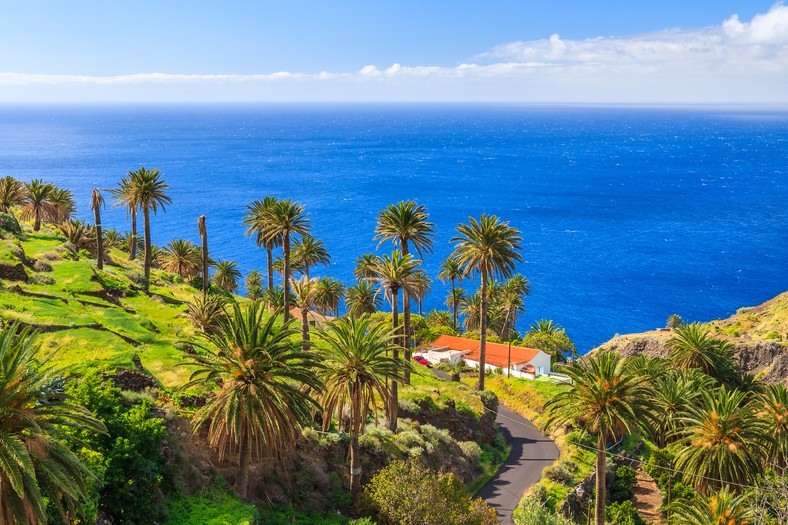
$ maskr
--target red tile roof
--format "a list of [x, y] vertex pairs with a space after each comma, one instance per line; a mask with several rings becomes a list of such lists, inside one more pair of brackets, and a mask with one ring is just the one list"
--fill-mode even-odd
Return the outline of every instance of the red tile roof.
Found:
[[[479, 341], [477, 340], [447, 335], [442, 335], [430, 346], [437, 347], [446, 347], [456, 350], [467, 351], [463, 358], [476, 361], [478, 362], [480, 358]], [[487, 342], [486, 349], [486, 364], [506, 368], [507, 367], [509, 352], [509, 347], [508, 343], [497, 343]], [[517, 365], [527, 364], [541, 351], [537, 349], [515, 346], [511, 346], [511, 363]]]

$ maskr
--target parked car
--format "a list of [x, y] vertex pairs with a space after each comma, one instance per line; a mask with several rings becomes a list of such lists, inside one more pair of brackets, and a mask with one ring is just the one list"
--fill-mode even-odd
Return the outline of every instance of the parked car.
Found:
[[413, 354], [412, 359], [418, 363], [429, 368], [433, 367], [432, 366], [430, 362], [424, 357], [420, 355], [414, 355]]

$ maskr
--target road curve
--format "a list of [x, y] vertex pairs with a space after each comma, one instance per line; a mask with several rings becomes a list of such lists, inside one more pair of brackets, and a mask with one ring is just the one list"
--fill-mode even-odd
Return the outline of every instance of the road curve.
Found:
[[540, 479], [543, 468], [552, 464], [559, 457], [559, 450], [552, 440], [541, 432], [528, 420], [501, 405], [496, 420], [504, 436], [511, 447], [511, 451], [506, 461], [498, 472], [477, 494], [495, 509], [502, 525], [513, 525], [512, 514], [526, 490]]

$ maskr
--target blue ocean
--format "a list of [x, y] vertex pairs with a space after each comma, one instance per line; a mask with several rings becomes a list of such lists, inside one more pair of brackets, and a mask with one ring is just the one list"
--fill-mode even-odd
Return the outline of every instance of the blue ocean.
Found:
[[[741, 307], [757, 304], [788, 289], [788, 111], [736, 108], [572, 107], [509, 105], [168, 105], [0, 106], [0, 176], [48, 179], [75, 192], [81, 217], [93, 221], [88, 205], [92, 187], [113, 187], [126, 172], [142, 166], [161, 169], [171, 186], [172, 206], [154, 218], [152, 238], [160, 246], [177, 237], [198, 241], [197, 216], [206, 213], [213, 258], [236, 260], [243, 271], [265, 268], [265, 255], [244, 232], [241, 222], [245, 204], [270, 194], [304, 203], [316, 235], [326, 242], [333, 264], [312, 274], [335, 276], [350, 285], [355, 257], [378, 246], [372, 239], [377, 213], [388, 204], [411, 198], [425, 205], [437, 227], [437, 243], [423, 265], [432, 277], [453, 248], [449, 241], [457, 224], [484, 213], [496, 214], [523, 232], [523, 261], [517, 269], [531, 280], [532, 292], [518, 326], [522, 331], [535, 319], [552, 318], [564, 328], [584, 352], [617, 334], [663, 327], [669, 314], [678, 313], [686, 320], [707, 320], [728, 316]], [[104, 227], [129, 230], [124, 212], [108, 208]], [[442, 308], [447, 288], [437, 281], [423, 307]], [[465, 282], [462, 287], [472, 291], [478, 283]]]

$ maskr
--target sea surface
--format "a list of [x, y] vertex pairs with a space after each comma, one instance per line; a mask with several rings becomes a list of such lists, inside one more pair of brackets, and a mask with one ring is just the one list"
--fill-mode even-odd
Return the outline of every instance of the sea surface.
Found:
[[[177, 237], [198, 241], [197, 217], [206, 213], [212, 257], [234, 259], [243, 271], [265, 268], [265, 255], [244, 232], [241, 222], [245, 204], [270, 194], [304, 203], [316, 235], [325, 241], [333, 260], [329, 267], [316, 269], [312, 275], [332, 275], [351, 285], [355, 257], [378, 246], [372, 239], [377, 213], [387, 205], [408, 198], [426, 205], [438, 230], [433, 254], [425, 257], [424, 267], [434, 278], [443, 259], [451, 253], [455, 225], [484, 213], [495, 214], [523, 232], [523, 261], [517, 269], [531, 280], [532, 292], [518, 326], [522, 331], [535, 319], [551, 318], [564, 327], [583, 352], [618, 334], [662, 327], [670, 314], [678, 313], [686, 320], [708, 320], [729, 316], [742, 306], [754, 305], [788, 289], [788, 111], [720, 107], [702, 108], [599, 107], [500, 105], [138, 105], [24, 106], [0, 105], [0, 174], [24, 179], [43, 178], [74, 191], [81, 217], [93, 221], [88, 204], [92, 187], [111, 188], [128, 171], [142, 166], [161, 169], [170, 185], [171, 207], [154, 217], [152, 239], [160, 246]], [[123, 211], [109, 208], [105, 213], [104, 226], [125, 231], [130, 227]], [[437, 281], [423, 307], [441, 309], [447, 288]], [[466, 282], [463, 288], [473, 290], [478, 283]]]

